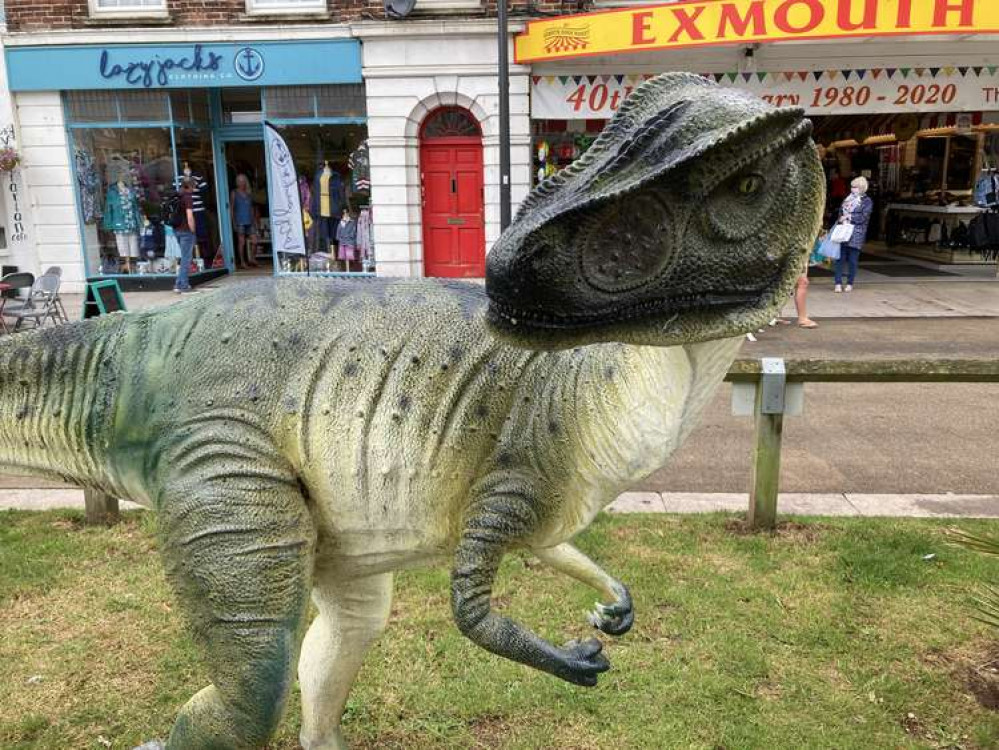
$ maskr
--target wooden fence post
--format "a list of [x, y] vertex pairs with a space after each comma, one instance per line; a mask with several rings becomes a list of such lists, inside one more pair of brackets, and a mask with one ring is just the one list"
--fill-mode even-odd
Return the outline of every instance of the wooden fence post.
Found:
[[757, 382], [754, 413], [755, 425], [754, 445], [751, 469], [751, 493], [748, 518], [749, 526], [754, 529], [772, 529], [776, 528], [777, 502], [778, 498], [783, 418], [783, 413], [763, 413], [763, 391], [762, 382]]
[[118, 499], [96, 490], [86, 488], [84, 492], [85, 504], [85, 522], [90, 525], [111, 525], [119, 522], [119, 506]]

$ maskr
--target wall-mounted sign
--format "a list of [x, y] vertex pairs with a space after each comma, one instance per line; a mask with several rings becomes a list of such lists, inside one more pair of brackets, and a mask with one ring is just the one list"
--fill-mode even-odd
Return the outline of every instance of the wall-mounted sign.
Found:
[[10, 47], [6, 49], [8, 75], [11, 91], [149, 88], [172, 88], [328, 84], [361, 82], [360, 46], [356, 40], [266, 42], [257, 44], [219, 44]]
[[806, 40], [880, 36], [970, 33], [999, 33], [999, 3], [995, 0], [683, 0], [678, 2], [591, 13], [529, 22], [526, 31], [515, 39], [515, 58], [518, 63], [635, 51], [793, 40]]
[[[795, 72], [719, 73], [705, 75], [724, 86], [748, 90], [774, 105], [803, 107], [809, 115], [909, 112], [976, 112], [999, 109], [999, 65], [975, 67], [881, 68]], [[549, 75], [532, 77], [531, 116], [537, 119], [609, 119], [629, 93], [651, 74], [643, 75]]]

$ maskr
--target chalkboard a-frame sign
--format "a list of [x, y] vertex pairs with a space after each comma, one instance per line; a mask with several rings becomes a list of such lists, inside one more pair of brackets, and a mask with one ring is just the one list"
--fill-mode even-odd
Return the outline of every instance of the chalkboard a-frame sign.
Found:
[[105, 280], [87, 284], [84, 302], [83, 319], [95, 317], [117, 311], [127, 311], [121, 290], [116, 280]]

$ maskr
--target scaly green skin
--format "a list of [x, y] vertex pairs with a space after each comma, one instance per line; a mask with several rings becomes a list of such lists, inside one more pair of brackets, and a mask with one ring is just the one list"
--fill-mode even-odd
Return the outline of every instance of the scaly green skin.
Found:
[[[780, 209], [769, 214], [778, 234], [764, 233], [776, 272], [760, 271], [758, 261], [688, 231], [692, 257], [681, 233], [669, 235], [671, 262], [621, 261], [627, 275], [656, 266], [648, 281], [713, 251], [730, 279], [745, 278], [756, 296], [731, 305], [718, 290], [664, 312], [665, 321], [635, 315], [634, 295], [649, 285], [629, 280], [618, 310], [603, 297], [594, 303], [607, 314], [578, 322], [588, 294], [580, 284], [554, 298], [531, 286], [522, 269], [553, 263], [533, 246], [538, 232], [566, 233], [558, 199], [539, 209], [552, 225], [524, 213], [490, 258], [489, 295], [477, 285], [434, 281], [267, 280], [230, 288], [162, 310], [109, 318], [0, 340], [0, 470], [57, 477], [135, 500], [158, 511], [166, 569], [209, 663], [212, 683], [183, 707], [166, 746], [172, 750], [262, 747], [273, 732], [291, 687], [296, 660], [303, 697], [302, 745], [309, 750], [346, 747], [339, 726], [348, 691], [367, 648], [387, 623], [393, 570], [452, 559], [452, 605], [458, 628], [481, 647], [583, 686], [610, 667], [596, 640], [557, 647], [490, 609], [491, 584], [503, 555], [524, 547], [555, 568], [596, 588], [604, 602], [590, 617], [595, 626], [614, 636], [628, 631], [634, 619], [629, 591], [568, 543], [619, 492], [662, 466], [690, 429], [736, 354], [739, 333], [779, 304], [799, 271], [822, 197], [812, 154], [797, 140], [786, 146], [791, 186]], [[673, 171], [655, 176], [651, 188], [682, 197]], [[723, 95], [716, 108], [738, 121], [738, 101]], [[309, 594], [320, 614], [304, 632]], [[711, 164], [711, 149], [691, 155], [694, 165]], [[668, 101], [647, 119], [658, 130]], [[573, 285], [573, 268], [588, 270], [586, 256], [563, 275]], [[775, 142], [793, 119], [781, 112]], [[662, 94], [652, 85], [639, 90], [639, 98]], [[630, 169], [625, 154], [610, 173]], [[524, 305], [524, 319], [513, 319], [514, 303]], [[605, 210], [598, 202], [572, 216]], [[694, 210], [678, 203], [670, 214]]]

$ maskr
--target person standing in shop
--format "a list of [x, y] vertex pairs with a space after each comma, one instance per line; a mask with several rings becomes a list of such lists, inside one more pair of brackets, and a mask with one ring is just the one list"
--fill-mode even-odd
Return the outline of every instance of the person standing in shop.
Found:
[[[835, 269], [834, 289], [836, 293], [852, 291], [858, 269], [860, 255], [867, 236], [868, 228], [873, 211], [873, 201], [867, 194], [869, 185], [866, 178], [858, 177], [851, 182], [851, 194], [846, 197], [841, 207], [838, 224], [850, 223], [853, 227], [853, 232], [849, 241], [841, 245], [840, 257], [837, 261]], [[844, 289], [843, 282], [844, 273], [846, 277], [846, 285]]]
[[189, 293], [194, 291], [191, 287], [189, 280], [190, 269], [196, 237], [196, 226], [194, 214], [194, 180], [190, 178], [184, 178], [181, 182], [177, 205], [173, 209], [170, 219], [177, 240], [180, 247], [180, 258], [174, 292], [180, 294]]
[[236, 187], [232, 190], [230, 203], [233, 213], [233, 223], [237, 238], [236, 259], [236, 264], [238, 268], [260, 267], [256, 260], [255, 238], [256, 230], [255, 213], [252, 194], [248, 177], [241, 173], [236, 176]]

